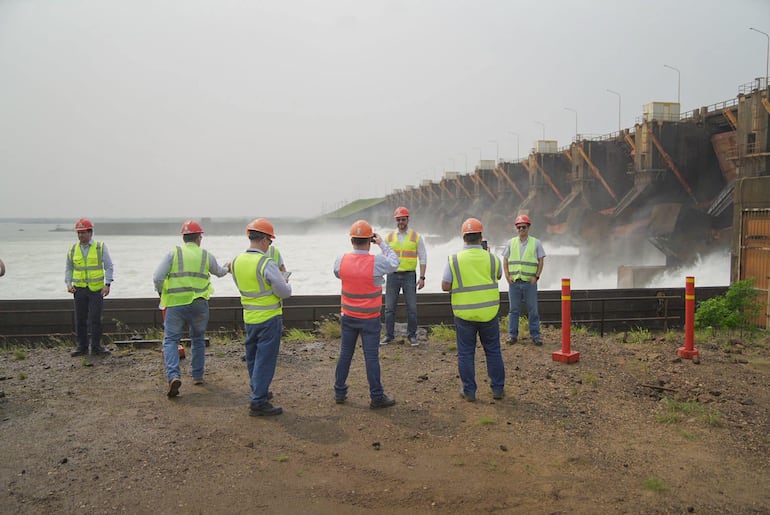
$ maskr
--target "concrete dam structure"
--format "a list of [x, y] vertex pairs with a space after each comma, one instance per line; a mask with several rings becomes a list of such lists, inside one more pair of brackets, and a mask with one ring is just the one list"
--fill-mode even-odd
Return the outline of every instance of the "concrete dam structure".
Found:
[[[463, 219], [472, 215], [482, 220], [489, 243], [501, 244], [512, 237], [514, 216], [527, 213], [534, 221], [532, 234], [548, 242], [550, 249], [566, 247], [578, 250], [571, 257], [574, 266], [615, 273], [619, 266], [655, 263], [651, 275], [657, 270], [691, 264], [700, 257], [715, 252], [730, 253], [736, 206], [740, 203], [734, 196], [736, 184], [747, 178], [769, 178], [751, 183], [753, 193], [770, 200], [770, 137], [768, 131], [770, 112], [767, 79], [763, 77], [740, 87], [736, 98], [680, 114], [678, 103], [660, 102], [648, 103], [634, 127], [599, 137], [577, 137], [567, 146], [558, 148], [556, 141], [538, 140], [527, 157], [513, 162], [482, 160], [469, 175], [448, 169], [440, 181], [424, 180], [418, 185], [395, 190], [378, 203], [348, 218], [367, 218], [387, 227], [392, 226], [392, 210], [401, 204], [410, 208], [416, 229], [455, 236]], [[633, 278], [618, 287], [644, 287], [643, 281]]]

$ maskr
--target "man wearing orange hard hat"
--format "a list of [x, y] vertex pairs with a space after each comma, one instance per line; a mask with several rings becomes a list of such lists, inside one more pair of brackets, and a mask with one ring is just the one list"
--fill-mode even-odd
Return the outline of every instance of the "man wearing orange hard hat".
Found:
[[282, 330], [282, 300], [291, 296], [292, 290], [276, 262], [270, 255], [269, 250], [275, 237], [274, 227], [267, 219], [258, 218], [248, 224], [246, 230], [250, 245], [248, 249], [233, 259], [230, 266], [233, 279], [240, 293], [245, 329], [245, 350], [247, 369], [250, 380], [250, 416], [274, 416], [282, 413], [282, 407], [271, 404], [272, 394], [269, 389], [274, 376], [279, 353]]
[[526, 214], [519, 214], [514, 222], [518, 235], [512, 238], [503, 251], [503, 268], [509, 288], [509, 312], [508, 343], [513, 344], [518, 341], [519, 323], [522, 301], [526, 304], [528, 312], [529, 333], [533, 342], [536, 346], [542, 346], [538, 305], [538, 289], [537, 284], [543, 269], [544, 259], [546, 255], [540, 241], [528, 234], [532, 221]]
[[77, 348], [71, 353], [71, 357], [89, 354], [89, 331], [91, 354], [103, 356], [111, 354], [100, 344], [103, 330], [102, 316], [104, 297], [109, 295], [113, 278], [114, 267], [107, 247], [104, 243], [93, 240], [94, 224], [89, 220], [81, 217], [74, 225], [79, 242], [71, 246], [67, 254], [65, 269], [65, 282], [67, 291], [73, 294], [76, 324]]
[[[410, 212], [406, 207], [400, 206], [394, 212], [394, 217], [398, 230], [389, 232], [386, 238], [387, 243], [396, 253], [400, 260], [399, 269], [387, 275], [385, 303], [385, 335], [379, 344], [384, 345], [393, 341], [395, 336], [396, 309], [399, 293], [402, 291], [407, 312], [407, 338], [412, 346], [418, 346], [417, 331], [417, 290], [424, 288], [427, 259], [427, 254], [423, 238], [416, 231], [408, 229]], [[420, 273], [418, 278], [416, 273], [418, 262]]]
[[[394, 405], [396, 400], [385, 395], [381, 382], [379, 356], [383, 276], [397, 269], [399, 265], [399, 258], [383, 239], [373, 231], [372, 227], [366, 220], [358, 220], [352, 224], [349, 232], [353, 250], [337, 258], [332, 272], [342, 281], [341, 292], [341, 340], [340, 351], [335, 373], [334, 391], [336, 404], [344, 404], [347, 398], [348, 390], [347, 379], [357, 340], [360, 335], [369, 389], [371, 409], [385, 408]], [[381, 251], [380, 255], [370, 255], [371, 242], [378, 245]]]
[[160, 307], [165, 308], [163, 350], [166, 378], [168, 382], [167, 397], [172, 398], [178, 396], [181, 385], [181, 375], [179, 363], [179, 345], [185, 326], [189, 326], [192, 358], [191, 369], [193, 384], [200, 385], [204, 384], [205, 361], [205, 334], [209, 317], [209, 299], [213, 289], [210, 282], [210, 274], [222, 277], [228, 273], [228, 268], [218, 264], [216, 258], [200, 246], [204, 232], [199, 223], [189, 219], [182, 225], [181, 232], [184, 245], [175, 247], [163, 259], [153, 274], [153, 280], [156, 291], [160, 294]]
[[498, 400], [504, 397], [505, 373], [500, 344], [498, 315], [500, 295], [498, 282], [501, 277], [501, 263], [497, 257], [482, 247], [483, 225], [477, 218], [467, 218], [461, 227], [464, 244], [462, 251], [449, 257], [442, 276], [442, 290], [451, 293], [451, 301], [455, 322], [457, 346], [458, 370], [462, 384], [460, 396], [471, 403], [476, 400], [477, 384], [475, 380], [475, 355], [477, 336], [480, 340], [486, 357], [486, 363], [493, 399]]

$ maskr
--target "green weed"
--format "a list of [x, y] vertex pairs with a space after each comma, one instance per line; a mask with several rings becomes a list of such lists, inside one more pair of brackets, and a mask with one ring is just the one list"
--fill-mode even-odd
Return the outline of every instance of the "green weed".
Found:
[[696, 435], [687, 431], [682, 431], [680, 432], [682, 436], [682, 437], [686, 439], [687, 440], [692, 441], [696, 439]]
[[742, 332], [754, 328], [750, 321], [759, 315], [760, 307], [756, 300], [759, 294], [758, 290], [754, 289], [754, 279], [750, 278], [732, 283], [725, 294], [698, 303], [695, 315], [695, 326], [701, 328], [711, 328], [713, 335], [720, 329], [732, 330], [737, 329]]
[[668, 488], [664, 481], [662, 479], [654, 477], [650, 477], [644, 481], [643, 485], [645, 489], [650, 490], [656, 492], [662, 492], [667, 490]]
[[24, 372], [20, 372], [18, 377], [19, 377], [20, 380], [24, 380], [28, 378], [28, 374]]
[[447, 346], [447, 351], [452, 352], [453, 352], [457, 351], [457, 347], [456, 342], [455, 344], [451, 344]]
[[314, 341], [315, 337], [311, 333], [295, 328], [287, 330], [284, 336], [284, 340], [288, 342], [303, 343], [308, 343]]
[[465, 462], [461, 459], [457, 459], [452, 462], [452, 465], [457, 466], [464, 466], [465, 464]]
[[598, 380], [598, 378], [595, 374], [591, 373], [586, 373], [581, 376], [582, 383], [585, 384], [591, 385], [595, 384]]
[[287, 455], [280, 455], [275, 458], [275, 459], [277, 462], [282, 463], [288, 461], [288, 459], [289, 459]]
[[436, 342], [447, 342], [456, 341], [456, 332], [453, 327], [447, 326], [442, 323], [442, 324], [436, 326], [432, 326], [428, 337], [429, 341]]
[[25, 350], [21, 349], [15, 349], [13, 353], [16, 360], [23, 360], [27, 358], [28, 354]]
[[482, 425], [490, 425], [495, 423], [495, 419], [493, 417], [487, 416], [483, 416], [479, 419], [479, 423]]
[[341, 338], [341, 328], [339, 319], [335, 317], [330, 317], [315, 322], [317, 334], [325, 340], [335, 340]]
[[649, 329], [640, 327], [636, 327], [628, 331], [628, 342], [633, 343], [643, 343], [652, 340], [652, 335]]

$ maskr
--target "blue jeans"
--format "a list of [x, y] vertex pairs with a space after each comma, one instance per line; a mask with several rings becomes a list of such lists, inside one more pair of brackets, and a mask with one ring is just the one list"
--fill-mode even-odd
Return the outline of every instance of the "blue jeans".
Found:
[[396, 310], [399, 292], [403, 291], [404, 300], [406, 305], [407, 313], [407, 337], [416, 337], [417, 327], [417, 306], [416, 273], [415, 271], [400, 273], [391, 273], [387, 274], [386, 287], [385, 310], [385, 336], [392, 339], [394, 336], [394, 331], [396, 315]]
[[347, 396], [348, 387], [346, 383], [358, 336], [361, 336], [367, 378], [369, 385], [371, 400], [382, 399], [384, 392], [381, 382], [379, 355], [379, 339], [381, 327], [381, 322], [379, 318], [365, 319], [341, 315], [341, 341], [340, 352], [336, 368], [334, 389], [336, 398], [343, 398]]
[[192, 359], [191, 368], [193, 378], [203, 378], [205, 365], [205, 333], [209, 317], [209, 304], [207, 300], [202, 298], [197, 298], [190, 304], [166, 308], [164, 327], [163, 352], [164, 356], [166, 377], [169, 382], [174, 378], [181, 378], [178, 347], [184, 330], [185, 324], [189, 325]]
[[500, 393], [504, 390], [505, 378], [504, 364], [501, 353], [499, 323], [498, 317], [496, 316], [489, 322], [479, 322], [469, 321], [455, 317], [455, 324], [458, 354], [458, 369], [463, 388], [463, 392], [468, 395], [475, 395], [477, 388], [475, 377], [475, 355], [477, 336], [479, 336], [486, 358], [487, 371], [493, 393]]
[[268, 402], [268, 394], [270, 385], [274, 376], [280, 345], [280, 340], [282, 332], [282, 316], [280, 315], [258, 324], [245, 324], [246, 337], [245, 342], [246, 363], [250, 381], [251, 392], [250, 399], [252, 408], [256, 408]]
[[521, 311], [521, 305], [522, 301], [526, 304], [528, 311], [529, 332], [532, 340], [541, 340], [540, 325], [540, 320], [538, 308], [537, 284], [526, 282], [514, 282], [509, 285], [509, 323], [508, 332], [510, 337], [518, 337], [519, 329], [519, 319]]
[[89, 347], [89, 331], [91, 349], [96, 350], [101, 349], [101, 339], [103, 330], [102, 319], [103, 304], [104, 300], [100, 290], [96, 291], [92, 291], [87, 287], [76, 287], [74, 295], [74, 305], [76, 324], [77, 348], [81, 351], [87, 351]]

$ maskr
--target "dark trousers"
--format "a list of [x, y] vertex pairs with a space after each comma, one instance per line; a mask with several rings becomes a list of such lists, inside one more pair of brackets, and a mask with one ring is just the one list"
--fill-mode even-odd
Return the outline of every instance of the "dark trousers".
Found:
[[91, 291], [88, 287], [84, 288], [76, 287], [74, 295], [74, 302], [76, 326], [77, 344], [78, 350], [87, 351], [89, 346], [89, 332], [91, 349], [96, 350], [101, 349], [102, 325], [103, 297], [101, 291]]

